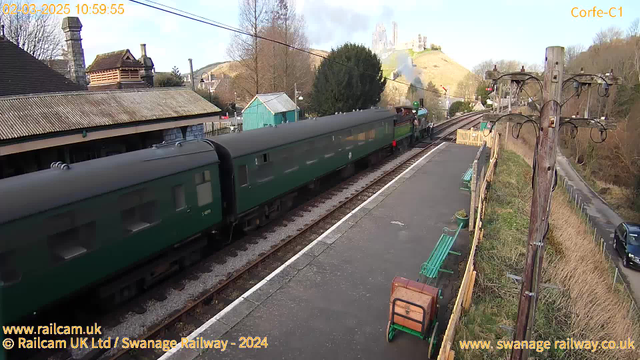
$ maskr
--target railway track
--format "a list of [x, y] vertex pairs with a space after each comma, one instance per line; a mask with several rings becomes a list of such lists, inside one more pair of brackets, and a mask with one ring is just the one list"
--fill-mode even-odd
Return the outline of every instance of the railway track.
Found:
[[[466, 115], [439, 123], [434, 128], [434, 136], [436, 140], [421, 148], [413, 149], [409, 159], [393, 166], [388, 170], [372, 179], [369, 184], [345, 197], [315, 220], [296, 229], [294, 233], [260, 254], [252, 261], [230, 273], [222, 282], [218, 282], [214, 287], [186, 303], [180, 310], [171, 312], [161, 323], [148, 328], [138, 339], [142, 340], [149, 339], [177, 340], [186, 336], [219, 312], [313, 241], [337, 222], [370, 197], [394, 178], [416, 162], [431, 148], [448, 139], [455, 137], [456, 129], [472, 127], [479, 123], [482, 116], [475, 113]], [[372, 169], [359, 173], [318, 195], [287, 214], [287, 219], [268, 225], [259, 233], [249, 235], [241, 241], [231, 244], [213, 257], [233, 257], [244, 248], [259, 243], [261, 236], [273, 232], [275, 228], [291, 226], [292, 219], [302, 217], [314, 207], [319, 206], [337, 196], [371, 174], [397, 160], [397, 156], [390, 156]], [[132, 360], [155, 359], [162, 354], [153, 350], [139, 350], [134, 353], [124, 350], [96, 349], [82, 355], [81, 360], [110, 359], [123, 359]], [[31, 360], [49, 359], [62, 360], [70, 358], [68, 351], [36, 354]], [[165, 286], [180, 291], [182, 287], [176, 281]], [[141, 298], [163, 300], [162, 295], [156, 296], [160, 292]], [[143, 314], [145, 309], [134, 310], [135, 306], [125, 310]], [[109, 316], [112, 322], [120, 315], [114, 314]], [[181, 279], [191, 279], [187, 273]], [[213, 262], [218, 263], [214, 258]]]
[[[273, 271], [279, 267], [339, 221], [396, 177], [422, 158], [427, 151], [455, 133], [457, 129], [471, 127], [479, 123], [482, 115], [471, 114], [438, 124], [434, 129], [434, 134], [437, 139], [405, 161], [376, 177], [371, 183], [342, 201], [338, 207], [330, 210], [318, 219], [299, 229], [296, 235], [288, 237], [253, 261], [236, 271], [227, 279], [186, 306], [180, 311], [171, 315], [162, 323], [152, 328], [139, 339], [148, 339], [179, 340], [187, 335], [183, 329], [193, 329], [197, 328], [231, 303]], [[113, 359], [139, 360], [157, 358], [161, 353], [148, 349], [131, 354], [126, 350], [120, 350], [113, 354], [94, 353], [84, 357], [83, 360], [91, 360], [99, 357]], [[327, 195], [331, 197], [331, 192], [336, 190], [329, 190]], [[301, 211], [305, 211], [304, 205]]]

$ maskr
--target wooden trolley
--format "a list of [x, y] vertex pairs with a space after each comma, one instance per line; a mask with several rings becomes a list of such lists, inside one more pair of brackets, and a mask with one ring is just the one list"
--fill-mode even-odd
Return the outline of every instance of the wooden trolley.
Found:
[[415, 281], [400, 277], [395, 277], [392, 283], [390, 302], [389, 319], [386, 333], [388, 342], [392, 341], [397, 330], [411, 334], [429, 342], [429, 359], [435, 350], [437, 341], [436, 336], [436, 332], [438, 324], [437, 319], [437, 302], [439, 290], [437, 288]]

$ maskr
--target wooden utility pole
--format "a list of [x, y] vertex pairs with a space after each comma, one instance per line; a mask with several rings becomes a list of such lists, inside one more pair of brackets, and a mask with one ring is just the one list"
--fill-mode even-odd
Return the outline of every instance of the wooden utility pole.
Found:
[[[564, 47], [555, 46], [546, 48], [545, 69], [543, 83], [543, 99], [540, 120], [540, 132], [537, 137], [536, 144], [537, 148], [534, 154], [535, 162], [531, 208], [525, 269], [522, 286], [520, 293], [517, 320], [514, 341], [529, 341], [535, 322], [535, 313], [538, 297], [538, 285], [541, 279], [545, 240], [549, 224], [551, 196], [555, 175], [556, 151], [560, 118], [562, 87], [563, 83]], [[527, 359], [529, 351], [525, 349], [513, 349], [511, 356], [511, 360]]]

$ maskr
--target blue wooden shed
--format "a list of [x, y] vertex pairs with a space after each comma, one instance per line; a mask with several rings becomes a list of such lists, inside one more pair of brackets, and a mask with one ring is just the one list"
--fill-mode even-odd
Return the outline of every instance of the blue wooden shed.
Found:
[[295, 121], [295, 111], [297, 111], [295, 103], [282, 91], [277, 93], [259, 94], [252, 99], [242, 112], [243, 116], [243, 131], [270, 126], [274, 126], [280, 124]]

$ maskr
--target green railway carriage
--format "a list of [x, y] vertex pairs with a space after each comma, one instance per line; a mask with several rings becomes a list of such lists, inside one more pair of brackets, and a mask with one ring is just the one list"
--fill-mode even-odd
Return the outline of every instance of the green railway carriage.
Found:
[[207, 242], [200, 234], [229, 227], [248, 230], [263, 224], [289, 207], [298, 189], [338, 170], [347, 175], [357, 160], [375, 160], [395, 144], [395, 139], [414, 139], [404, 132], [405, 120], [393, 111], [381, 109], [369, 109], [220, 136], [208, 140], [159, 145], [153, 148], [69, 165], [59, 165], [51, 169], [0, 180], [0, 324], [12, 323], [54, 302], [88, 289], [96, 290], [101, 298], [117, 303], [133, 296], [138, 289], [154, 283], [164, 274], [167, 266], [173, 268], [190, 262]]
[[341, 114], [254, 130], [237, 134], [221, 135], [210, 140], [215, 143], [221, 162], [223, 201], [226, 211], [230, 214], [230, 218], [244, 229], [255, 228], [290, 205], [290, 200], [286, 195], [294, 190], [323, 176], [391, 145], [394, 138], [394, 124], [395, 114], [390, 110], [371, 109]]
[[[119, 273], [145, 259], [152, 259], [165, 249], [179, 244], [189, 246], [184, 240], [216, 227], [222, 220], [221, 198], [219, 179], [219, 161], [212, 144], [200, 141], [148, 149], [74, 164], [69, 167], [65, 165], [2, 180], [0, 187], [2, 202], [0, 209], [0, 289], [1, 307], [0, 322], [10, 323], [46, 305]], [[118, 296], [129, 289], [116, 287], [113, 296]]]

